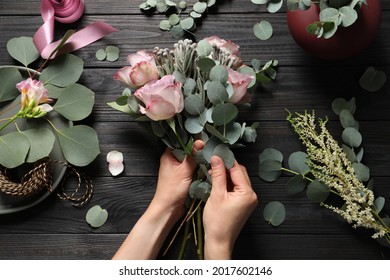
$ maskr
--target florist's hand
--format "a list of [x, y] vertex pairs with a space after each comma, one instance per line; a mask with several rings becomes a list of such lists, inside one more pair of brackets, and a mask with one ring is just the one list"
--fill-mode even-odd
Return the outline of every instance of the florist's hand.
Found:
[[247, 172], [244, 166], [239, 165], [237, 161], [234, 162], [234, 166], [228, 170], [228, 177], [223, 161], [217, 156], [211, 157], [211, 165], [212, 187], [211, 194], [206, 203], [203, 216], [205, 236], [205, 259], [230, 259], [235, 241], [242, 228], [257, 204], [257, 195], [252, 189], [250, 180]]
[[[158, 203], [160, 207], [166, 208], [181, 212], [185, 210], [184, 207], [185, 202], [188, 195], [189, 187], [192, 181], [194, 171], [196, 167], [196, 164], [192, 156], [187, 156], [182, 163], [178, 161], [169, 148], [167, 148], [160, 159], [160, 167], [158, 177], [157, 189], [152, 203]], [[194, 143], [194, 152], [203, 149], [204, 144], [201, 140]]]

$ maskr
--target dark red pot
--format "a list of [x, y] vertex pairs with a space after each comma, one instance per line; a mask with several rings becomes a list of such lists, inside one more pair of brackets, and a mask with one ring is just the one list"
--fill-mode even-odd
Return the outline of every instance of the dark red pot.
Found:
[[374, 39], [380, 26], [381, 18], [381, 7], [380, 0], [367, 0], [368, 6], [364, 5], [360, 8], [357, 21], [352, 25], [348, 27], [339, 27], [335, 34], [331, 38], [327, 39], [319, 38], [306, 32], [306, 27], [310, 24], [319, 20], [319, 7], [316, 5], [312, 5], [311, 8], [305, 11], [287, 11], [287, 19], [290, 32], [297, 43], [307, 52], [319, 58], [333, 60], [341, 60], [355, 56], [367, 48]]

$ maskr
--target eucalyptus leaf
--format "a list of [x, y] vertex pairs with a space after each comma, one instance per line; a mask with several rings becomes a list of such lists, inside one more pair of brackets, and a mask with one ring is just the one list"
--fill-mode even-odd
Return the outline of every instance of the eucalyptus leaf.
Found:
[[184, 125], [186, 130], [190, 133], [192, 134], [196, 134], [200, 133], [203, 129], [203, 126], [200, 121], [199, 117], [188, 117], [185, 121]]
[[357, 20], [358, 16], [358, 14], [354, 8], [348, 6], [344, 6], [339, 9], [339, 13], [340, 12], [342, 18], [341, 21], [342, 26], [345, 27], [351, 26]]
[[94, 103], [94, 98], [95, 94], [91, 90], [84, 86], [79, 84], [73, 84], [64, 89], [62, 93], [59, 97], [56, 103], [53, 107], [53, 109], [68, 119], [74, 121], [78, 121], [84, 119], [91, 114]]
[[51, 98], [58, 99], [59, 97], [62, 93], [64, 89], [64, 88], [56, 86], [49, 84], [45, 85], [45, 89], [46, 88], [48, 92], [48, 96]]
[[212, 126], [208, 124], [206, 124], [206, 131], [210, 133], [212, 135], [216, 137], [224, 143], [229, 143], [229, 141], [219, 130]]
[[215, 61], [211, 59], [206, 57], [203, 57], [198, 60], [197, 65], [200, 69], [202, 72], [206, 73], [210, 72], [212, 68], [216, 65]]
[[242, 139], [246, 142], [255, 142], [257, 137], [257, 133], [255, 129], [251, 127], [246, 127], [242, 136]]
[[195, 92], [197, 88], [196, 82], [195, 80], [191, 78], [187, 78], [185, 82], [183, 87], [183, 91], [186, 96], [188, 96], [195, 93]]
[[211, 45], [208, 41], [204, 40], [202, 40], [198, 42], [197, 47], [196, 49], [199, 56], [200, 57], [208, 57], [211, 53], [213, 49]]
[[219, 139], [215, 137], [212, 137], [206, 141], [205, 144], [203, 151], [203, 155], [205, 159], [209, 164], [215, 148], [216, 147], [222, 143]]
[[221, 83], [221, 84], [225, 84], [228, 80], [229, 76], [229, 74], [225, 66], [221, 65], [215, 65], [211, 70], [209, 76], [211, 81], [217, 81]]
[[368, 67], [361, 77], [359, 81], [359, 85], [365, 90], [370, 92], [374, 92], [378, 91], [382, 88], [386, 81], [386, 75], [384, 72], [373, 67]]
[[40, 57], [40, 54], [35, 46], [31, 37], [27, 37], [23, 36], [22, 37], [14, 38], [10, 39], [7, 43], [7, 50], [10, 55], [25, 66], [27, 66], [34, 61]]
[[208, 84], [207, 89], [207, 96], [210, 101], [215, 105], [224, 102], [228, 101], [229, 97], [228, 93], [225, 87], [221, 82], [217, 81], [212, 81]]
[[89, 209], [86, 215], [86, 220], [89, 225], [94, 228], [98, 228], [102, 226], [106, 222], [108, 218], [108, 214], [107, 210], [98, 205], [95, 205]]
[[169, 21], [170, 20], [161, 20], [159, 24], [159, 27], [161, 30], [168, 31], [170, 30], [172, 26]]
[[[236, 122], [226, 126], [225, 136], [229, 143], [231, 145], [235, 144], [239, 139], [241, 135], [241, 127], [240, 123]], [[250, 129], [249, 127], [248, 129]], [[247, 142], [249, 142], [248, 140]]]
[[377, 213], [380, 213], [382, 210], [385, 204], [385, 198], [380, 196], [376, 198], [374, 202], [375, 209]]
[[178, 25], [180, 21], [180, 17], [176, 14], [171, 14], [173, 15], [170, 15], [168, 20], [170, 25], [173, 26], [177, 25], [177, 23]]
[[100, 61], [102, 61], [106, 59], [107, 55], [106, 51], [104, 49], [101, 49], [97, 50], [95, 54], [96, 58]]
[[344, 144], [342, 144], [342, 148], [347, 157], [349, 161], [354, 162], [356, 161], [357, 157], [353, 149], [352, 149], [348, 146]]
[[11, 132], [4, 135], [0, 137], [0, 164], [6, 168], [14, 168], [24, 163], [30, 147], [29, 141], [27, 137], [19, 132], [15, 131], [16, 132]]
[[124, 113], [128, 114], [132, 114], [133, 112], [126, 103], [126, 105], [119, 105], [117, 102], [113, 101], [115, 102], [110, 102], [106, 104], [111, 107], [112, 107], [112, 108]]
[[204, 111], [205, 109], [204, 103], [200, 95], [191, 95], [187, 97], [186, 97], [184, 101], [185, 108], [186, 112], [187, 112], [192, 115], [198, 115]]
[[253, 26], [253, 30], [254, 34], [258, 39], [263, 40], [267, 40], [272, 37], [273, 31], [272, 25], [267, 21], [265, 20], [263, 20], [258, 23], [257, 23]]
[[32, 163], [38, 161], [38, 160], [48, 156], [52, 150], [55, 141], [55, 137], [52, 131], [48, 129], [44, 128], [34, 128], [36, 129], [31, 129], [23, 131], [20, 133], [27, 137], [30, 145], [30, 148], [27, 156], [26, 161]]
[[106, 49], [107, 56], [106, 59], [107, 61], [112, 62], [117, 61], [119, 59], [119, 55], [120, 51], [118, 47], [114, 46], [107, 46]]
[[19, 71], [15, 68], [0, 68], [0, 103], [6, 101], [15, 99], [16, 97], [20, 95], [20, 93], [16, 87], [16, 84], [22, 81], [24, 79], [23, 78]]
[[61, 87], [65, 87], [72, 84], [76, 83], [79, 79], [82, 73], [83, 69], [83, 61], [78, 57], [74, 55], [70, 54], [65, 54], [58, 57], [50, 63], [48, 67], [43, 70], [39, 78], [42, 81], [46, 84], [52, 84]]
[[170, 32], [172, 36], [174, 39], [178, 39], [182, 38], [185, 34], [185, 30], [179, 25], [177, 25], [173, 26], [170, 30]]
[[328, 186], [321, 182], [316, 179], [309, 184], [307, 188], [307, 193], [306, 193], [309, 200], [316, 203], [324, 202], [328, 197], [330, 193], [330, 189]]
[[367, 182], [369, 180], [370, 176], [370, 172], [369, 168], [365, 165], [361, 163], [353, 163], [353, 166], [352, 164], [355, 173], [358, 179], [363, 182]]
[[179, 149], [174, 149], [173, 148], [172, 153], [179, 162], [183, 162], [186, 156], [186, 154], [183, 150]]
[[230, 103], [224, 103], [216, 105], [212, 113], [212, 118], [215, 125], [219, 126], [227, 124], [234, 120], [237, 117], [238, 113], [238, 108], [234, 105]]
[[280, 225], [284, 222], [286, 213], [285, 207], [281, 202], [277, 201], [273, 201], [268, 203], [265, 207], [263, 211], [263, 216], [265, 220], [266, 221], [267, 221], [272, 225], [276, 227]]
[[62, 151], [66, 160], [70, 163], [76, 166], [85, 166], [92, 162], [100, 152], [98, 138], [96, 132], [91, 127], [83, 125], [79, 125], [71, 127], [61, 130], [56, 130], [59, 140]]
[[198, 19], [202, 17], [202, 14], [195, 12], [196, 11], [191, 11], [189, 15], [193, 18], [196, 19]]
[[203, 2], [196, 2], [193, 7], [194, 11], [196, 11], [196, 12], [201, 14], [205, 12], [207, 8], [207, 3]]
[[280, 162], [281, 164], [283, 161], [283, 155], [280, 151], [273, 148], [265, 148], [259, 156], [259, 161], [260, 165], [263, 161], [268, 160], [275, 160]]
[[194, 29], [196, 26], [194, 19], [191, 17], [189, 17], [185, 19], [180, 21], [180, 26], [185, 30], [190, 30], [188, 31], [194, 30]]
[[203, 181], [200, 180], [196, 180], [192, 182], [191, 183], [189, 189], [189, 194], [192, 199], [195, 197], [195, 190], [198, 185]]
[[282, 175], [282, 170], [281, 172], [282, 167], [282, 163], [278, 160], [266, 159], [259, 164], [259, 177], [265, 181], [270, 182], [272, 182], [276, 180]]
[[207, 182], [201, 182], [195, 186], [193, 192], [195, 197], [203, 201], [204, 202], [206, 202], [211, 192], [211, 185]]
[[299, 175], [296, 175], [287, 182], [286, 186], [286, 190], [287, 194], [291, 195], [299, 193], [305, 189], [307, 182], [302, 175], [298, 174]]
[[252, 81], [248, 84], [248, 89], [252, 87], [256, 84], [256, 74], [254, 70], [253, 69], [253, 68], [246, 66], [241, 66], [238, 70], [238, 72], [245, 74], [247, 74], [253, 77]]
[[350, 111], [352, 115], [355, 114], [356, 108], [355, 98], [353, 97], [348, 101], [343, 98], [339, 98], [335, 99], [332, 103], [332, 109], [336, 115], [340, 115], [341, 111], [344, 109], [346, 109]]
[[304, 175], [310, 171], [310, 168], [307, 163], [308, 159], [307, 158], [307, 154], [301, 151], [298, 151], [293, 153], [289, 156], [288, 163], [290, 169]]
[[229, 169], [233, 167], [235, 158], [233, 152], [224, 144], [218, 144], [220, 145], [216, 146], [213, 152], [213, 155], [216, 156], [220, 157], [223, 161], [225, 165], [226, 168]]
[[267, 8], [268, 12], [273, 13], [274, 13], [278, 12], [281, 8], [283, 4], [283, 1], [285, 0], [270, 0], [267, 5]]
[[339, 114], [341, 124], [343, 127], [344, 128], [351, 127], [355, 127], [355, 120], [351, 112], [347, 109], [343, 109], [342, 111], [341, 109], [340, 116]]
[[361, 147], [356, 155], [356, 162], [360, 163], [362, 160], [364, 154], [364, 150], [363, 147]]
[[356, 148], [360, 146], [362, 142], [362, 136], [358, 130], [357, 130], [353, 127], [348, 127], [344, 129], [342, 133], [342, 138], [344, 142], [345, 143], [351, 147], [352, 147]]

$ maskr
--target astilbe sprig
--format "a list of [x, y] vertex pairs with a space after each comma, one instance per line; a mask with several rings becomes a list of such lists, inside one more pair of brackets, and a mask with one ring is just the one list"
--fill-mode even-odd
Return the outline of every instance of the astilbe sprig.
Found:
[[310, 113], [305, 112], [304, 114], [297, 113], [288, 115], [287, 119], [290, 123], [302, 142], [306, 147], [307, 159], [307, 163], [313, 176], [330, 188], [332, 193], [336, 194], [342, 198], [345, 202], [344, 206], [340, 208], [324, 203], [322, 205], [338, 214], [342, 217], [355, 228], [361, 227], [374, 230], [375, 234], [371, 238], [384, 238], [386, 242], [390, 245], [390, 229], [379, 215], [375, 207], [374, 202], [375, 198], [373, 192], [369, 189], [358, 179], [353, 168], [352, 164], [343, 150], [332, 136], [326, 126], [327, 120], [318, 119], [318, 129], [317, 122], [314, 112]]

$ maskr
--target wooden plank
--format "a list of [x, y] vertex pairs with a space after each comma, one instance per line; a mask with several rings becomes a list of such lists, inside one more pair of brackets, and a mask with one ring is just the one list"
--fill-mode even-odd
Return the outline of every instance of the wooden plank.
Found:
[[[233, 257], [236, 259], [282, 259], [280, 260], [293, 259], [299, 260], [344, 259], [381, 259], [382, 257], [379, 246], [370, 241], [366, 241], [358, 236], [328, 235], [324, 236], [308, 235], [260, 234], [241, 236], [237, 241]], [[0, 259], [22, 260], [40, 260], [49, 259], [53, 260], [57, 259], [62, 260], [75, 259], [73, 260], [109, 259], [113, 256], [127, 235], [121, 234], [104, 235], [98, 234], [89, 235], [79, 234], [24, 234], [20, 235], [2, 234], [0, 237]], [[193, 250], [188, 250], [185, 255], [185, 259], [197, 259]], [[172, 259], [176, 259], [178, 254], [178, 249], [176, 248], [165, 258]]]
[[[249, 14], [244, 17], [236, 14], [228, 15], [218, 15], [208, 18], [206, 23], [199, 27], [196, 33], [196, 40], [216, 34], [223, 38], [231, 40], [240, 45], [243, 59], [248, 62], [253, 58], [258, 58], [264, 61], [277, 58], [284, 65], [311, 65], [315, 64], [324, 65], [332, 65], [336, 67], [344, 65], [383, 65], [390, 64], [390, 37], [385, 34], [390, 34], [390, 12], [383, 12], [383, 23], [379, 31], [378, 36], [372, 45], [358, 58], [336, 63], [313, 59], [300, 49], [289, 34], [285, 18], [280, 14], [267, 14], [262, 18], [274, 22], [275, 33], [272, 39], [265, 41], [260, 41], [253, 35], [252, 27], [258, 20], [258, 14]], [[171, 47], [175, 41], [167, 32], [162, 32], [157, 27], [162, 16], [148, 17], [133, 15], [128, 17], [108, 16], [85, 16], [81, 23], [58, 28], [59, 31], [71, 28], [79, 28], [97, 20], [103, 20], [121, 30], [95, 43], [84, 48], [78, 52], [87, 67], [118, 67], [125, 64], [127, 55], [142, 49], [153, 49], [158, 41], [159, 47]], [[20, 36], [33, 36], [41, 22], [40, 18], [36, 16], [1, 16], [0, 21], [0, 41], [7, 42], [10, 38]], [[121, 56], [118, 62], [113, 63], [96, 61], [95, 53], [99, 48], [103, 48], [113, 43], [121, 49]], [[0, 65], [13, 64], [12, 59], [7, 55], [5, 46], [0, 49]]]

